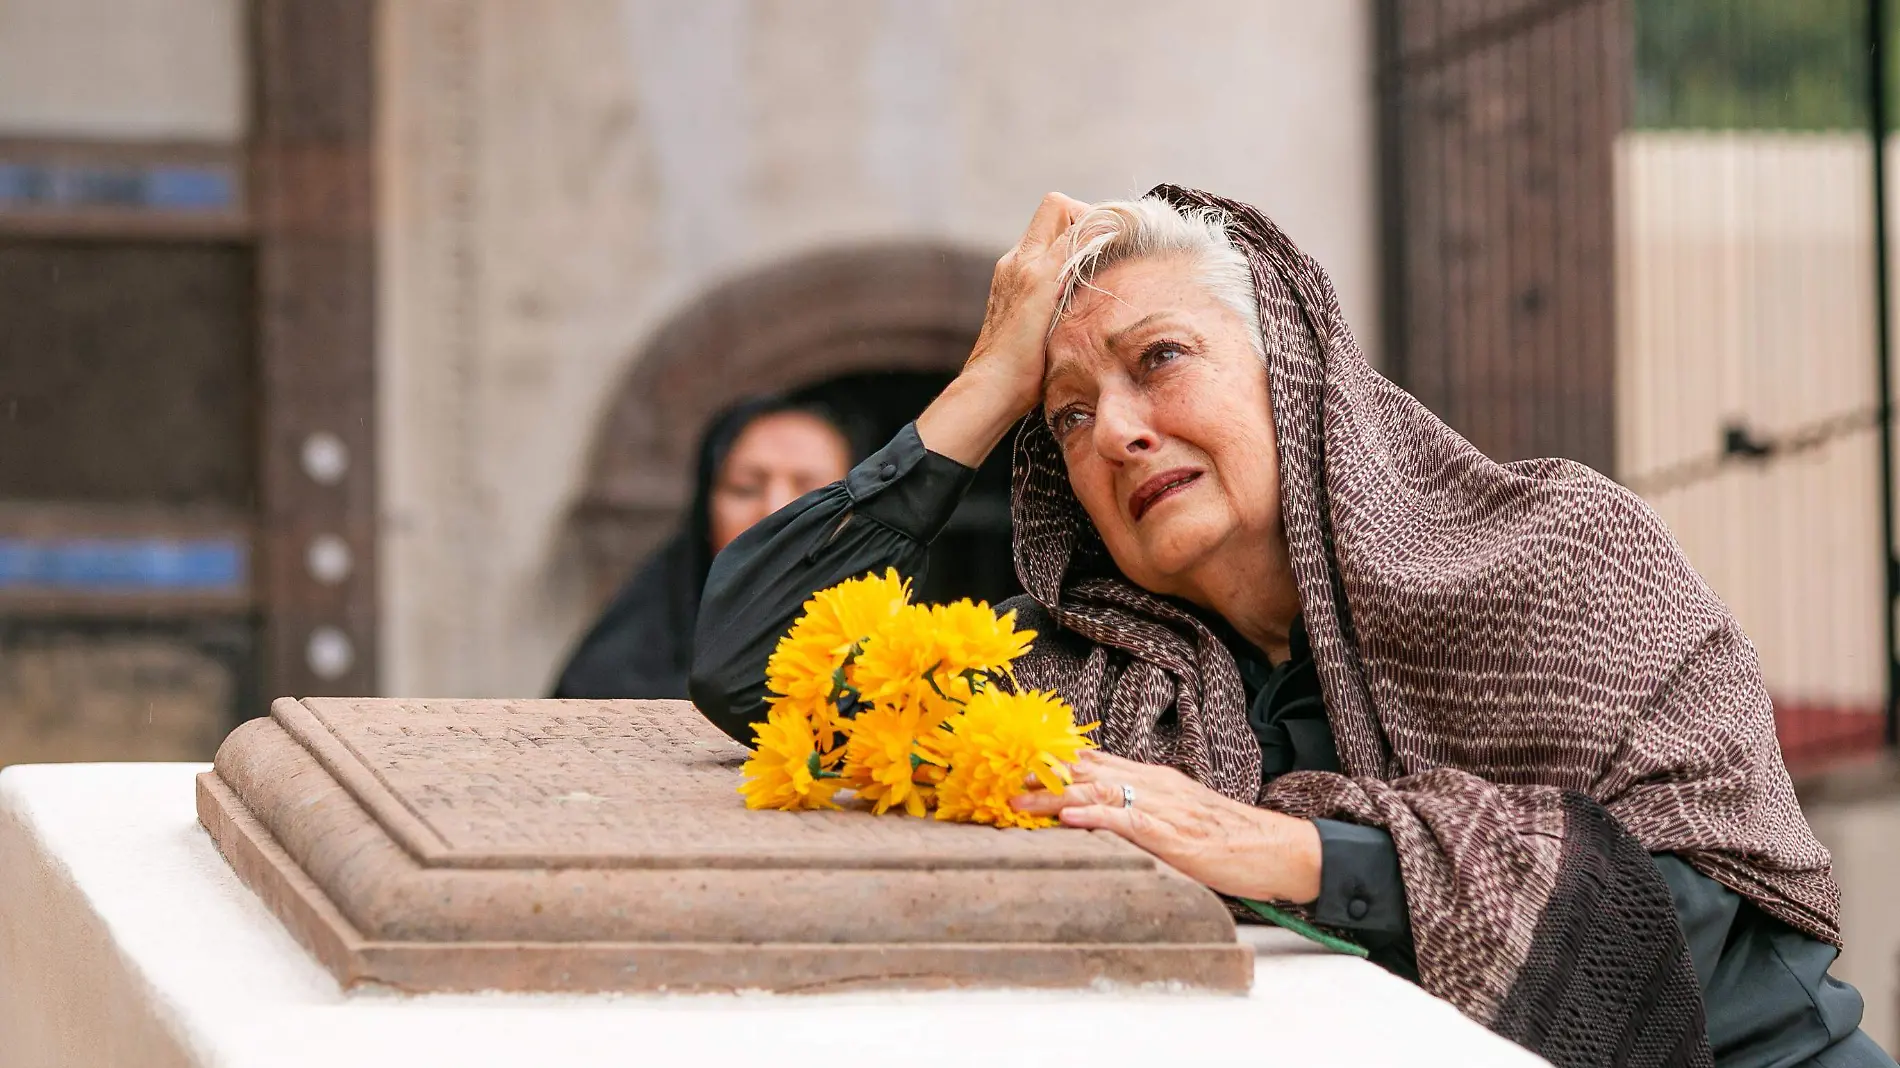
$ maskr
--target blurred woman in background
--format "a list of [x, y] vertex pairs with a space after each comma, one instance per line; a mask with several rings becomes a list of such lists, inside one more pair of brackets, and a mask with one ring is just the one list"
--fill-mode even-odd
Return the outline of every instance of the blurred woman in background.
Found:
[[850, 438], [835, 415], [820, 406], [780, 397], [760, 397], [736, 404], [715, 417], [700, 440], [694, 495], [683, 528], [635, 572], [583, 638], [560, 673], [552, 695], [558, 698], [685, 698], [699, 598], [714, 555], [748, 528], [802, 495], [845, 477], [854, 457]]

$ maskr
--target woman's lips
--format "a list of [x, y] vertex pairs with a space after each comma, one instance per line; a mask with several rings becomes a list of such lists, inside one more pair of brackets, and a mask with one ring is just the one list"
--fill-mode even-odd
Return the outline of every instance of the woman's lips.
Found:
[[1181, 468], [1161, 473], [1151, 477], [1139, 486], [1130, 496], [1128, 506], [1132, 518], [1137, 522], [1160, 501], [1179, 493], [1201, 477], [1202, 471], [1191, 468]]

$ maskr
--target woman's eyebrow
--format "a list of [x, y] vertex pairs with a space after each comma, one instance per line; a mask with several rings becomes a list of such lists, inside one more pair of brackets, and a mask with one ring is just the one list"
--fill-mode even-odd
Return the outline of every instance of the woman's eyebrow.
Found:
[[1046, 397], [1051, 385], [1065, 378], [1077, 376], [1076, 364], [1073, 359], [1051, 360], [1045, 373], [1042, 384], [1042, 392]]
[[1109, 334], [1105, 339], [1105, 344], [1111, 349], [1121, 347], [1129, 335], [1134, 334], [1158, 320], [1167, 318], [1170, 313], [1164, 310], [1150, 313], [1133, 323]]

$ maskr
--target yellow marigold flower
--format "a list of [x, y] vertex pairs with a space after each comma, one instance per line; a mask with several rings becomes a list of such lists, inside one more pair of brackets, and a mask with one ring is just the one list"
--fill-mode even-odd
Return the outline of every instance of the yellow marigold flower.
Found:
[[998, 618], [986, 604], [965, 600], [946, 606], [912, 605], [899, 610], [866, 642], [850, 672], [851, 681], [865, 702], [898, 705], [947, 700], [956, 705], [967, 699], [975, 687], [968, 673], [999, 674], [1007, 671], [1011, 662], [1027, 650], [1036, 633], [1014, 630], [1014, 612]]
[[749, 808], [787, 810], [836, 809], [833, 796], [844, 784], [844, 779], [828, 773], [837, 762], [837, 756], [825, 757], [817, 752], [815, 731], [807, 718], [785, 706], [771, 708], [765, 723], [753, 724], [758, 744], [755, 754], [743, 764], [744, 780], [738, 789]]
[[930, 607], [914, 604], [900, 609], [867, 639], [849, 671], [849, 679], [865, 704], [888, 708], [910, 707], [920, 708], [941, 688], [948, 697], [960, 700], [970, 689], [967, 680], [954, 679], [953, 674], [938, 672], [943, 657]]
[[804, 606], [804, 613], [776, 647], [767, 664], [767, 684], [774, 707], [790, 702], [812, 719], [821, 747], [829, 749], [836, 723], [833, 699], [834, 677], [853, 649], [908, 604], [909, 587], [892, 568], [881, 577], [869, 574], [816, 593]]
[[1032, 816], [1013, 810], [1008, 801], [1025, 791], [1025, 782], [1032, 776], [1047, 789], [1060, 790], [1070, 781], [1067, 767], [1082, 749], [1095, 747], [1084, 735], [1098, 725], [1075, 726], [1072, 710], [1056, 694], [1040, 691], [1009, 693], [991, 687], [978, 693], [930, 739], [924, 759], [949, 768], [936, 791], [936, 818], [1006, 827], [1042, 827], [1055, 825], [1054, 818]]
[[861, 711], [855, 719], [845, 749], [843, 774], [858, 796], [873, 803], [873, 813], [880, 815], [898, 805], [911, 816], [924, 816], [932, 799], [932, 787], [917, 781], [919, 761], [912, 759], [918, 751], [918, 739], [935, 728], [938, 714], [921, 703], [909, 706], [879, 706]]
[[933, 605], [929, 609], [943, 671], [954, 676], [970, 670], [988, 673], [1006, 673], [1013, 661], [1027, 652], [1037, 632], [1031, 630], [1016, 631], [1014, 610], [998, 617], [987, 603], [963, 599], [948, 605]]

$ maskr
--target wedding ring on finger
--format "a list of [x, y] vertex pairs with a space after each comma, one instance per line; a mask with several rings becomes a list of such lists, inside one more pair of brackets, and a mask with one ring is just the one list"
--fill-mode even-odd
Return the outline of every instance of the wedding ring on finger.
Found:
[[1121, 808], [1130, 809], [1135, 806], [1136, 795], [1133, 787], [1123, 783], [1120, 787], [1122, 800]]

